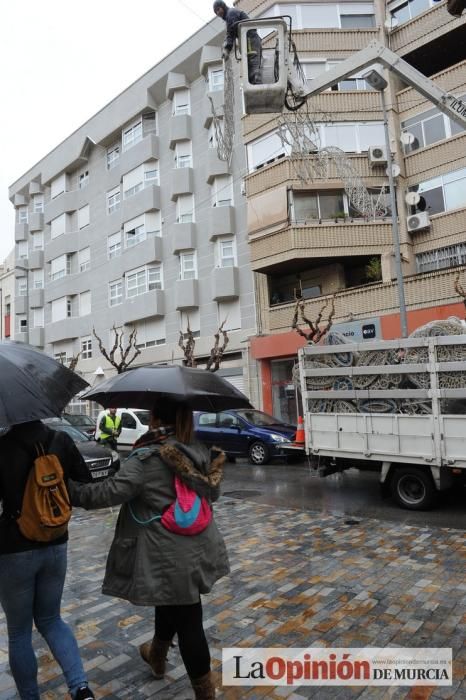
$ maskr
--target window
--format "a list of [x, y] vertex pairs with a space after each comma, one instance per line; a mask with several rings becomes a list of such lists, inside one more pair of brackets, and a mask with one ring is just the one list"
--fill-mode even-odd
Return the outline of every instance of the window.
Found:
[[180, 280], [197, 279], [197, 268], [196, 251], [186, 252], [180, 253]]
[[81, 355], [82, 359], [92, 359], [92, 339], [91, 335], [86, 337], [82, 337], [80, 342], [81, 350]]
[[233, 236], [228, 238], [219, 238], [217, 242], [218, 248], [218, 267], [232, 267], [236, 265], [235, 242]]
[[50, 277], [52, 281], [59, 279], [67, 275], [71, 274], [71, 254], [65, 254], [51, 260], [50, 269]]
[[466, 243], [459, 244], [450, 246], [431, 251], [424, 252], [416, 255], [416, 267], [418, 272], [427, 272], [466, 264]]
[[85, 205], [78, 210], [78, 228], [81, 229], [89, 225], [90, 221], [90, 205]]
[[163, 288], [162, 276], [162, 265], [150, 265], [126, 273], [126, 292], [127, 298], [138, 296], [152, 290], [161, 289]]
[[176, 204], [176, 223], [187, 223], [194, 222], [194, 197], [191, 193], [178, 196]]
[[136, 168], [123, 176], [123, 195], [125, 199], [132, 196], [144, 188], [144, 172], [143, 165], [141, 165]]
[[108, 237], [107, 242], [107, 246], [108, 258], [110, 259], [121, 255], [121, 232], [119, 231], [109, 236]]
[[52, 240], [65, 233], [67, 220], [66, 218], [67, 214], [62, 214], [51, 221], [51, 238]]
[[67, 176], [65, 172], [58, 177], [54, 179], [51, 183], [51, 199], [53, 199], [61, 194], [66, 191]]
[[84, 272], [90, 269], [90, 247], [85, 248], [78, 251], [78, 262], [79, 272]]
[[223, 119], [219, 119], [217, 123], [217, 128], [215, 123], [213, 120], [211, 123], [208, 130], [208, 144], [209, 148], [217, 148], [219, 139], [219, 135], [217, 133], [217, 129], [218, 127], [223, 136], [224, 128], [224, 124]]
[[20, 241], [17, 246], [18, 257], [22, 259], [26, 259], [28, 256], [28, 245], [27, 241]]
[[177, 142], [175, 148], [175, 168], [181, 168], [192, 167], [192, 145], [190, 140], [186, 140]]
[[216, 422], [217, 414], [215, 413], [204, 413], [200, 415], [199, 414], [198, 422], [199, 426], [212, 427], [216, 427]]
[[208, 72], [208, 88], [211, 92], [223, 90], [224, 84], [224, 72], [222, 67], [209, 67]]
[[165, 323], [164, 319], [152, 318], [138, 323], [136, 329], [137, 330], [136, 345], [137, 349], [143, 349], [166, 344], [166, 336]]
[[222, 175], [214, 178], [211, 191], [212, 193], [212, 206], [233, 206], [233, 183], [232, 176], [228, 175]]
[[79, 294], [79, 316], [85, 316], [91, 314], [91, 291], [87, 291]]
[[28, 284], [26, 279], [21, 277], [18, 281], [18, 296], [22, 297], [26, 297], [28, 294]]
[[159, 166], [158, 161], [154, 160], [155, 161], [150, 161], [144, 164], [144, 185], [146, 186], [154, 184], [159, 185]]
[[158, 117], [157, 112], [152, 110], [143, 114], [142, 116], [143, 136], [145, 136], [150, 133], [158, 134]]
[[31, 273], [31, 281], [32, 289], [42, 289], [44, 286], [44, 270], [40, 269], [36, 269], [38, 270], [33, 270]]
[[28, 326], [27, 319], [26, 315], [17, 315], [18, 327], [18, 332], [21, 333], [26, 333], [28, 330]]
[[89, 183], [89, 170], [85, 170], [78, 174], [78, 188], [80, 189], [84, 189]]
[[123, 142], [123, 150], [126, 150], [134, 145], [138, 142], [142, 140], [143, 136], [142, 123], [142, 117], [139, 120], [123, 130], [122, 140]]
[[40, 308], [33, 309], [33, 327], [35, 328], [39, 328], [44, 327], [44, 308], [42, 307]]
[[26, 223], [28, 223], [28, 207], [24, 205], [25, 206], [19, 206], [17, 209], [17, 220], [19, 224]]
[[[340, 60], [334, 60], [322, 59], [302, 63], [303, 70], [310, 87], [311, 81], [325, 72], [333, 68], [341, 62]], [[369, 66], [361, 72], [348, 77], [328, 89], [332, 91], [349, 91], [354, 90], [361, 91], [374, 90], [362, 77], [362, 74], [370, 70]]]
[[107, 211], [109, 215], [120, 209], [120, 187], [117, 187], [107, 193]]
[[200, 337], [200, 312], [198, 308], [192, 308], [188, 311], [179, 312], [179, 318], [180, 322], [179, 324], [180, 330], [183, 334], [184, 339], [188, 338], [187, 330], [188, 326], [190, 327], [193, 337], [197, 338]]
[[116, 166], [120, 156], [120, 144], [115, 144], [107, 149], [107, 169], [111, 169]]
[[31, 237], [32, 239], [32, 246], [33, 250], [43, 250], [44, 246], [44, 235], [42, 231], [38, 232], [34, 232]]
[[284, 145], [277, 132], [273, 132], [248, 144], [247, 149], [249, 168], [250, 172], [276, 160], [289, 154], [290, 148]]
[[321, 3], [303, 3], [295, 4], [277, 3], [262, 13], [261, 17], [269, 17], [285, 15], [292, 15], [293, 29], [332, 28], [358, 28], [375, 27], [374, 6], [372, 2], [357, 2]]
[[[410, 144], [405, 145], [405, 152], [409, 153], [455, 135], [465, 130], [464, 128], [434, 108], [402, 122], [401, 126], [404, 132], [411, 133], [414, 137], [414, 141]], [[466, 96], [462, 95], [460, 99], [464, 100]]]
[[391, 16], [396, 19], [398, 23], [406, 22], [432, 7], [433, 7], [437, 4], [434, 0], [396, 0], [393, 2], [389, 3], [388, 8]]
[[54, 300], [51, 303], [51, 318], [52, 322], [60, 321], [65, 319], [71, 317], [72, 313], [72, 297], [65, 296]]
[[121, 278], [120, 280], [116, 280], [109, 283], [109, 305], [110, 307], [121, 304], [123, 300], [123, 284]]
[[229, 331], [241, 329], [241, 321], [240, 304], [239, 299], [231, 301], [217, 303], [218, 323], [219, 327], [224, 322], [223, 328], [225, 331]]
[[34, 213], [43, 213], [44, 209], [44, 198], [43, 194], [35, 194], [37, 195], [33, 195], [33, 209]]
[[345, 215], [345, 211], [343, 191], [333, 191], [329, 190], [320, 192], [293, 192], [293, 218], [296, 223], [305, 223], [310, 220], [334, 219]]
[[146, 233], [144, 223], [127, 229], [125, 224], [125, 247], [129, 248], [146, 239]]
[[174, 91], [173, 104], [173, 115], [177, 115], [190, 114], [190, 92], [188, 88], [179, 88]]
[[427, 210], [431, 215], [454, 209], [466, 207], [466, 167], [438, 177], [437, 177], [414, 186], [410, 187], [409, 190], [418, 192], [422, 198], [417, 206], [417, 210], [422, 211]]

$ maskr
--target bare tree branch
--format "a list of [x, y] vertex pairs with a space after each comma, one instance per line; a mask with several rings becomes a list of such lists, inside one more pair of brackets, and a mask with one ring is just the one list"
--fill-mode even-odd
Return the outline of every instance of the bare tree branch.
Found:
[[[296, 302], [295, 309], [292, 321], [291, 328], [297, 332], [300, 336], [305, 338], [308, 344], [316, 344], [330, 331], [335, 313], [334, 298], [332, 296], [332, 307], [326, 325], [322, 328], [319, 327], [322, 320], [323, 313], [328, 305], [327, 301], [319, 311], [315, 323], [305, 315], [305, 303], [303, 299], [298, 299]], [[309, 328], [308, 332], [304, 331], [298, 324], [298, 317], [300, 314], [302, 322], [307, 324]]]
[[[215, 372], [219, 369], [226, 348], [229, 342], [228, 333], [222, 328], [226, 322], [226, 318], [220, 325], [217, 331], [214, 335], [215, 341], [214, 345], [211, 349], [209, 358], [205, 369], [208, 371]], [[220, 346], [220, 333], [224, 337], [222, 338], [223, 344]]]
[[69, 369], [73, 371], [75, 370], [78, 363], [81, 352], [79, 351], [76, 355], [72, 357], [68, 366]]
[[[137, 335], [137, 331], [135, 328], [131, 331], [126, 348], [123, 347], [124, 330], [118, 330], [115, 323], [112, 328], [115, 337], [113, 346], [109, 353], [105, 347], [101, 339], [93, 327], [93, 334], [98, 342], [100, 352], [105, 359], [115, 368], [118, 374], [124, 372], [134, 361], [141, 353], [140, 349], [136, 347]], [[120, 359], [118, 362], [114, 356], [119, 349]], [[132, 350], [133, 354], [128, 360], [128, 357]]]
[[198, 366], [194, 356], [195, 342], [194, 335], [190, 327], [189, 318], [188, 316], [188, 320], [186, 333], [187, 337], [186, 342], [184, 342], [185, 338], [181, 329], [178, 344], [182, 351], [184, 355], [183, 364], [185, 366], [194, 368]]
[[458, 271], [457, 273], [454, 284], [454, 288], [457, 294], [463, 298], [463, 303], [466, 310], [466, 293], [459, 281], [460, 279], [460, 274]]

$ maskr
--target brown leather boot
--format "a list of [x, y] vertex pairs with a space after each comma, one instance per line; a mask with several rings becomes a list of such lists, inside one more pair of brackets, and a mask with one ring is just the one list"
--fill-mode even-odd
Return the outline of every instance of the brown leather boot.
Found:
[[214, 682], [212, 674], [213, 673], [209, 672], [201, 677], [196, 679], [190, 678], [191, 683], [195, 693], [195, 700], [215, 700], [216, 695]]
[[167, 655], [171, 642], [169, 641], [161, 641], [154, 636], [151, 642], [142, 643], [139, 648], [140, 654], [142, 658], [151, 668], [153, 675], [156, 679], [161, 679], [165, 676]]

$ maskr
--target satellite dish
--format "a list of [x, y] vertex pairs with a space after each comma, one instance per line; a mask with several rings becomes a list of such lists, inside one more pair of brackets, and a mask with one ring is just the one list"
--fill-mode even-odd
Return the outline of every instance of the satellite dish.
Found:
[[[396, 164], [392, 164], [391, 169], [391, 173], [394, 178], [398, 177], [399, 176], [401, 171], [400, 166]], [[386, 174], [389, 175], [389, 168], [386, 169]]]
[[411, 191], [406, 193], [405, 198], [405, 202], [410, 206], [416, 206], [420, 200], [421, 199], [420, 194], [416, 192]]
[[400, 140], [403, 145], [410, 145], [414, 142], [415, 138], [415, 136], [410, 132], [403, 132], [400, 137]]

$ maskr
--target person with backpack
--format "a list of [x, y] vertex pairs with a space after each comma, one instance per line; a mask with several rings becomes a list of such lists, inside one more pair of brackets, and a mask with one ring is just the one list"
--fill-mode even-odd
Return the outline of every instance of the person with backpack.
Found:
[[[0, 437], [0, 503], [2, 507], [0, 519], [0, 604], [5, 613], [8, 633], [9, 664], [21, 700], [39, 700], [38, 667], [32, 644], [32, 623], [44, 638], [63, 671], [72, 700], [92, 700], [95, 696], [89, 688], [76, 640], [70, 627], [61, 618], [60, 611], [67, 566], [67, 524], [71, 511], [66, 485], [68, 477], [84, 482], [89, 480], [89, 473], [81, 456], [71, 438], [63, 432], [54, 431], [39, 421], [16, 425]], [[45, 494], [35, 486], [40, 473]]]
[[225, 544], [213, 517], [211, 503], [218, 498], [225, 456], [222, 451], [214, 448], [210, 451], [194, 439], [192, 412], [187, 405], [165, 398], [152, 409], [150, 429], [139, 441], [116, 475], [102, 482], [86, 485], [70, 483], [70, 493], [73, 504], [88, 509], [122, 504], [108, 557], [102, 590], [104, 594], [125, 599], [136, 605], [155, 607], [155, 633], [151, 641], [140, 646], [140, 654], [156, 678], [164, 678], [167, 654], [173, 637], [177, 634], [180, 652], [197, 700], [212, 700], [215, 696], [215, 688], [211, 672], [210, 653], [203, 627], [201, 595], [209, 592], [216, 581], [230, 571]]

